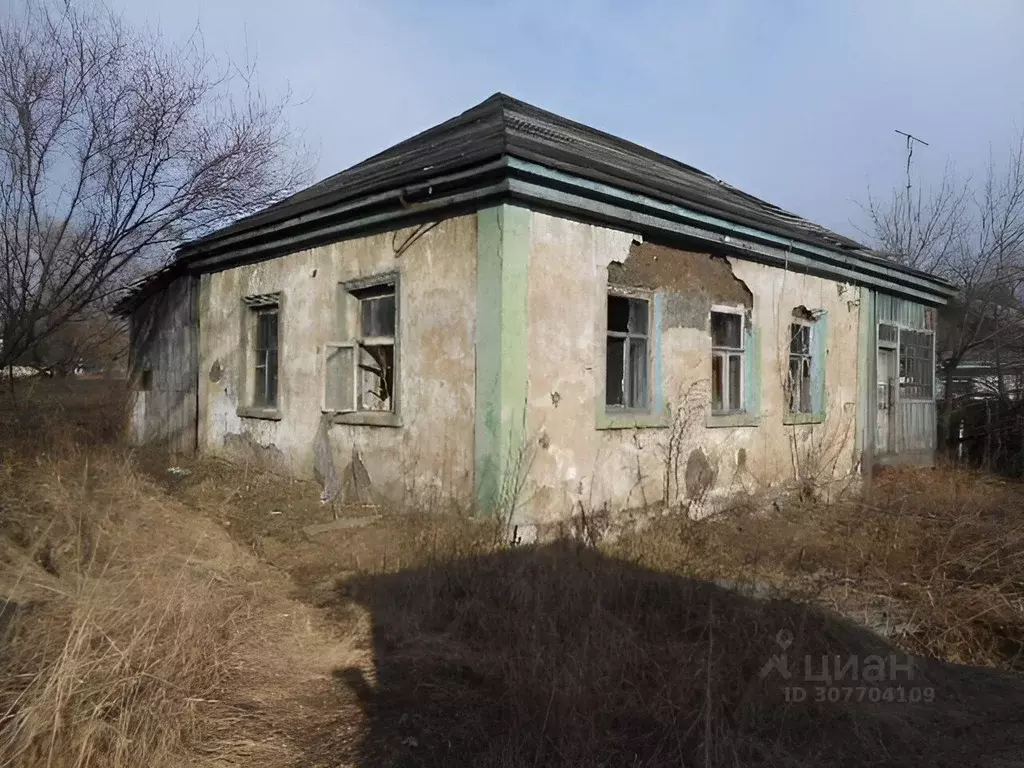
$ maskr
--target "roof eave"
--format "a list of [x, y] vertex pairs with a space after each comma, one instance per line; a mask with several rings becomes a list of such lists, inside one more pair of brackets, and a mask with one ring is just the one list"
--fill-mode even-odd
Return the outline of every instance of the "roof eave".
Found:
[[642, 232], [644, 228], [690, 237], [756, 259], [758, 255], [785, 266], [802, 267], [853, 283], [865, 284], [882, 291], [907, 296], [936, 306], [943, 305], [957, 290], [946, 281], [933, 275], [887, 262], [867, 252], [862, 253], [844, 248], [829, 248], [747, 226], [683, 206], [658, 200], [516, 158], [510, 158], [509, 165], [512, 176], [512, 192], [520, 198], [617, 222]]
[[[405, 226], [415, 218], [448, 216], [454, 210], [490, 205], [506, 198], [541, 207], [548, 207], [648, 235], [658, 233], [703, 242], [741, 257], [813, 273], [899, 295], [933, 306], [943, 305], [957, 292], [949, 283], [934, 276], [886, 262], [867, 252], [859, 253], [848, 248], [828, 248], [784, 235], [765, 231], [703, 212], [570, 174], [515, 157], [506, 156], [474, 168], [371, 195], [346, 200], [260, 227], [217, 238], [206, 238], [182, 246], [166, 278], [173, 272], [200, 272], [222, 269], [238, 264], [269, 259], [281, 254], [374, 229]], [[137, 295], [147, 294], [152, 284], [143, 286]]]

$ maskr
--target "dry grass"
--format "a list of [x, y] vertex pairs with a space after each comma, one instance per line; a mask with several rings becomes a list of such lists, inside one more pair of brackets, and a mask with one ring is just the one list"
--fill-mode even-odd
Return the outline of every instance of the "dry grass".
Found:
[[[268, 687], [288, 694], [310, 669], [293, 658], [315, 632], [286, 597], [288, 580], [264, 568], [211, 521], [177, 502], [139, 471], [134, 456], [115, 445], [98, 445], [97, 434], [118, 404], [97, 396], [87, 407], [61, 420], [59, 400], [49, 402], [46, 414], [14, 414], [35, 428], [7, 434], [0, 477], [0, 646], [0, 765], [64, 767], [219, 764], [293, 764], [296, 713], [260, 702]], [[100, 423], [89, 424], [90, 411]]]
[[939, 469], [895, 469], [881, 473], [870, 499], [850, 498], [831, 504], [793, 502], [764, 513], [750, 503], [700, 522], [666, 518], [647, 530], [608, 546], [609, 551], [655, 567], [734, 584], [762, 594], [780, 594], [826, 606], [878, 631], [907, 652], [954, 662], [1024, 670], [1024, 486], [974, 472], [947, 467]]
[[[747, 510], [696, 523], [667, 517], [641, 533], [595, 547], [565, 541], [535, 548], [500, 545], [493, 528], [459, 518], [409, 514], [307, 540], [300, 526], [331, 519], [314, 485], [215, 460], [190, 461], [187, 475], [169, 475], [167, 457], [139, 455], [95, 437], [116, 434], [116, 401], [105, 412], [96, 393], [87, 408], [39, 396], [44, 413], [17, 412], [0, 402], [0, 423], [23, 426], [5, 430], [0, 473], [0, 597], [9, 601], [0, 621], [0, 765], [51, 766], [207, 765], [330, 766], [615, 766], [1010, 765], [1024, 750], [1024, 685], [1014, 676], [960, 668], [920, 658], [907, 685], [934, 689], [934, 703], [860, 700], [816, 701], [812, 683], [797, 676], [790, 682], [809, 689], [810, 701], [787, 701], [784, 680], [760, 672], [780, 650], [778, 631], [790, 632], [789, 659], [887, 657], [897, 647], [942, 659], [1014, 666], [1009, 641], [1019, 637], [1020, 489], [954, 472], [904, 472], [882, 477], [873, 504], [794, 505], [766, 515]], [[850, 621], [891, 626], [888, 640]]]

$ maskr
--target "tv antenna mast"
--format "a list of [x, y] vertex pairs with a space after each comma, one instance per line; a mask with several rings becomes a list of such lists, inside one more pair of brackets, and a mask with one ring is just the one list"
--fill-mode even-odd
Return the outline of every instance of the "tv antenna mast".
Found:
[[924, 146], [930, 146], [927, 142], [909, 133], [896, 129], [895, 132], [906, 138], [907, 158], [906, 169], [908, 202], [911, 188], [911, 177], [910, 173], [914, 144], [918, 143]]
[[913, 207], [911, 197], [911, 164], [915, 143], [925, 146], [929, 146], [929, 143], [909, 133], [895, 129], [896, 133], [905, 137], [906, 141], [907, 156], [906, 167], [906, 190], [907, 198], [906, 202], [907, 210], [907, 248], [912, 247], [913, 212]]

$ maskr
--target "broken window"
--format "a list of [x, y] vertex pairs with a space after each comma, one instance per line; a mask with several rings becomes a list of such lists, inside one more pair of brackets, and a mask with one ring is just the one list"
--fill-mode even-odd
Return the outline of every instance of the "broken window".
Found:
[[341, 289], [340, 300], [343, 326], [353, 328], [352, 340], [327, 344], [325, 352], [325, 373], [324, 410], [331, 412], [395, 412], [395, 391], [397, 307], [396, 300], [396, 283], [389, 283], [362, 288]]
[[814, 333], [813, 322], [808, 313], [797, 309], [794, 314], [790, 327], [789, 360], [786, 388], [788, 409], [790, 413], [813, 413], [813, 354], [812, 337]]
[[621, 408], [639, 410], [648, 409], [649, 402], [649, 302], [644, 299], [609, 294], [607, 301], [606, 386], [606, 406], [610, 408]]
[[745, 334], [743, 309], [720, 309], [711, 312], [712, 369], [711, 388], [712, 414], [725, 414], [743, 411], [745, 352], [744, 338]]
[[899, 328], [899, 364], [900, 368], [899, 391], [900, 399], [929, 399], [933, 398], [934, 374], [934, 334], [929, 331], [921, 331]]

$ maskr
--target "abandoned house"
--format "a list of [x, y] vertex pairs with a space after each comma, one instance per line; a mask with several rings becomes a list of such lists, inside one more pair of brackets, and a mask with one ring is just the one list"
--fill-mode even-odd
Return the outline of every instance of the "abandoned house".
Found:
[[131, 317], [134, 405], [132, 431], [137, 442], [163, 441], [176, 450], [238, 456], [258, 454], [297, 475], [326, 477], [326, 496], [347, 490], [328, 476], [361, 477], [377, 497], [398, 504], [453, 503], [483, 510], [512, 509], [521, 525], [549, 523], [579, 510], [693, 503], [740, 491], [854, 477], [877, 462], [931, 462], [936, 443], [934, 312], [954, 293], [949, 283], [881, 259], [855, 242], [733, 188], [702, 171], [498, 93], [464, 113], [249, 217], [181, 247], [171, 264], [133, 287], [120, 306]]

